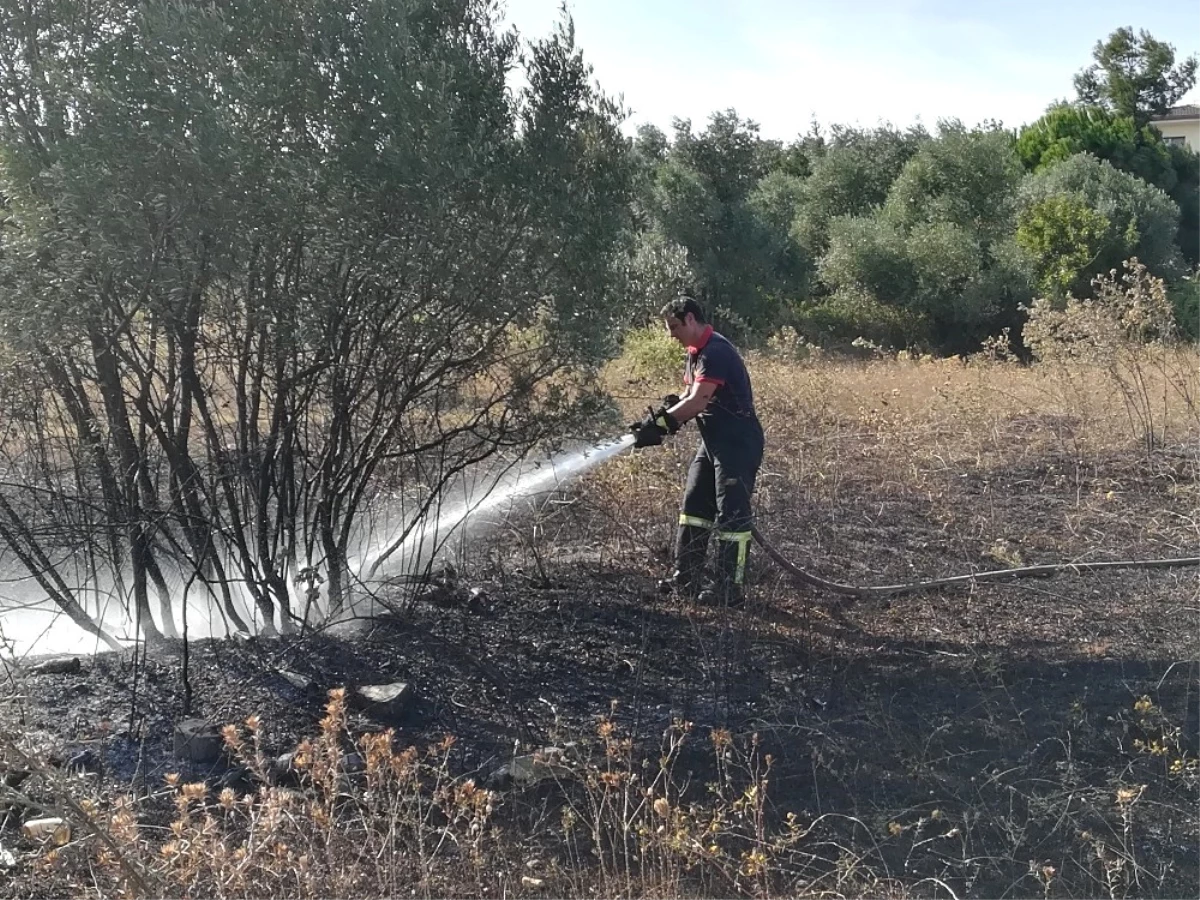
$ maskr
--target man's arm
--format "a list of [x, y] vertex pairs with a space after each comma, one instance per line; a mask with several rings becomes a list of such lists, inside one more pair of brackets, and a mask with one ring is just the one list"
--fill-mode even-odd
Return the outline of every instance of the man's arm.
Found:
[[712, 381], [697, 381], [688, 387], [687, 391], [680, 401], [669, 409], [668, 413], [675, 418], [680, 425], [694, 418], [706, 409], [719, 385]]

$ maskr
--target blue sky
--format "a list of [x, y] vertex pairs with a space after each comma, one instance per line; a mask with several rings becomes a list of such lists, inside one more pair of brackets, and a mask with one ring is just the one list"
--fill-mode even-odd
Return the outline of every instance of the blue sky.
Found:
[[[1177, 60], [1200, 51], [1200, 5], [1194, 0], [1158, 0], [1152, 3], [1106, 0], [1023, 0], [981, 3], [966, 0], [825, 0], [568, 0], [567, 7], [575, 20], [577, 41], [605, 92], [622, 98], [631, 112], [629, 130], [647, 121], [669, 131], [672, 117], [689, 118], [701, 129], [712, 111], [732, 107], [761, 126], [762, 136], [787, 140], [808, 129], [809, 122], [904, 126], [919, 121], [932, 128], [939, 118], [956, 117], [971, 125], [991, 118], [1013, 127], [1035, 120], [1052, 101], [1073, 96], [1072, 75], [1090, 63], [1093, 45], [1122, 25], [1143, 29], [1175, 46]], [[505, 0], [507, 20], [526, 37], [546, 35], [559, 15], [560, 0]], [[1184, 102], [1196, 102], [1200, 92], [1194, 88]]]

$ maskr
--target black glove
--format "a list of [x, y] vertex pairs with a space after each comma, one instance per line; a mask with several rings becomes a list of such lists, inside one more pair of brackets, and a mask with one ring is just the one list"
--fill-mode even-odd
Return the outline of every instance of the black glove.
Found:
[[669, 409], [680, 403], [680, 398], [674, 394], [666, 394], [663, 399], [662, 404], [659, 409], [654, 412], [655, 417], [657, 421], [668, 429], [669, 434], [673, 435], [677, 433], [682, 425], [679, 422], [674, 416], [670, 414]]
[[641, 448], [661, 445], [666, 435], [672, 435], [678, 431], [680, 426], [675, 417], [670, 414], [665, 406], [657, 410], [647, 407], [647, 413], [644, 420], [630, 424], [630, 430], [635, 436], [634, 448]]

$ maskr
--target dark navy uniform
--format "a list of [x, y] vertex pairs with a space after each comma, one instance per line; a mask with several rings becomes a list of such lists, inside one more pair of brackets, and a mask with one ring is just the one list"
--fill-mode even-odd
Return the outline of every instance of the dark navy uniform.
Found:
[[712, 383], [717, 387], [708, 407], [696, 418], [702, 441], [689, 470], [680, 518], [676, 547], [677, 579], [695, 585], [702, 571], [710, 533], [714, 532], [718, 542], [718, 575], [721, 588], [739, 590], [745, 581], [748, 551], [751, 538], [751, 497], [764, 452], [764, 433], [755, 411], [750, 378], [740, 354], [728, 340], [708, 326], [696, 346], [688, 348], [684, 377], [685, 384]]

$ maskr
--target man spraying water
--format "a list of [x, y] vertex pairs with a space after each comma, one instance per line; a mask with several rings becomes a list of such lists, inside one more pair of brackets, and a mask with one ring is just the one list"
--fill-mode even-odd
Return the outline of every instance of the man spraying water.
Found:
[[[733, 344], [708, 324], [702, 308], [694, 298], [684, 295], [668, 303], [660, 312], [672, 337], [687, 348], [683, 396], [668, 395], [658, 410], [648, 410], [645, 419], [630, 426], [636, 448], [657, 446], [689, 420], [696, 419], [702, 440], [688, 473], [677, 531], [674, 572], [658, 584], [663, 593], [678, 592], [705, 604], [743, 605], [749, 547], [752, 537], [751, 496], [764, 451], [764, 434], [754, 408], [750, 377], [742, 357]], [[704, 585], [703, 574], [709, 539], [714, 530], [718, 545], [716, 583]]]

